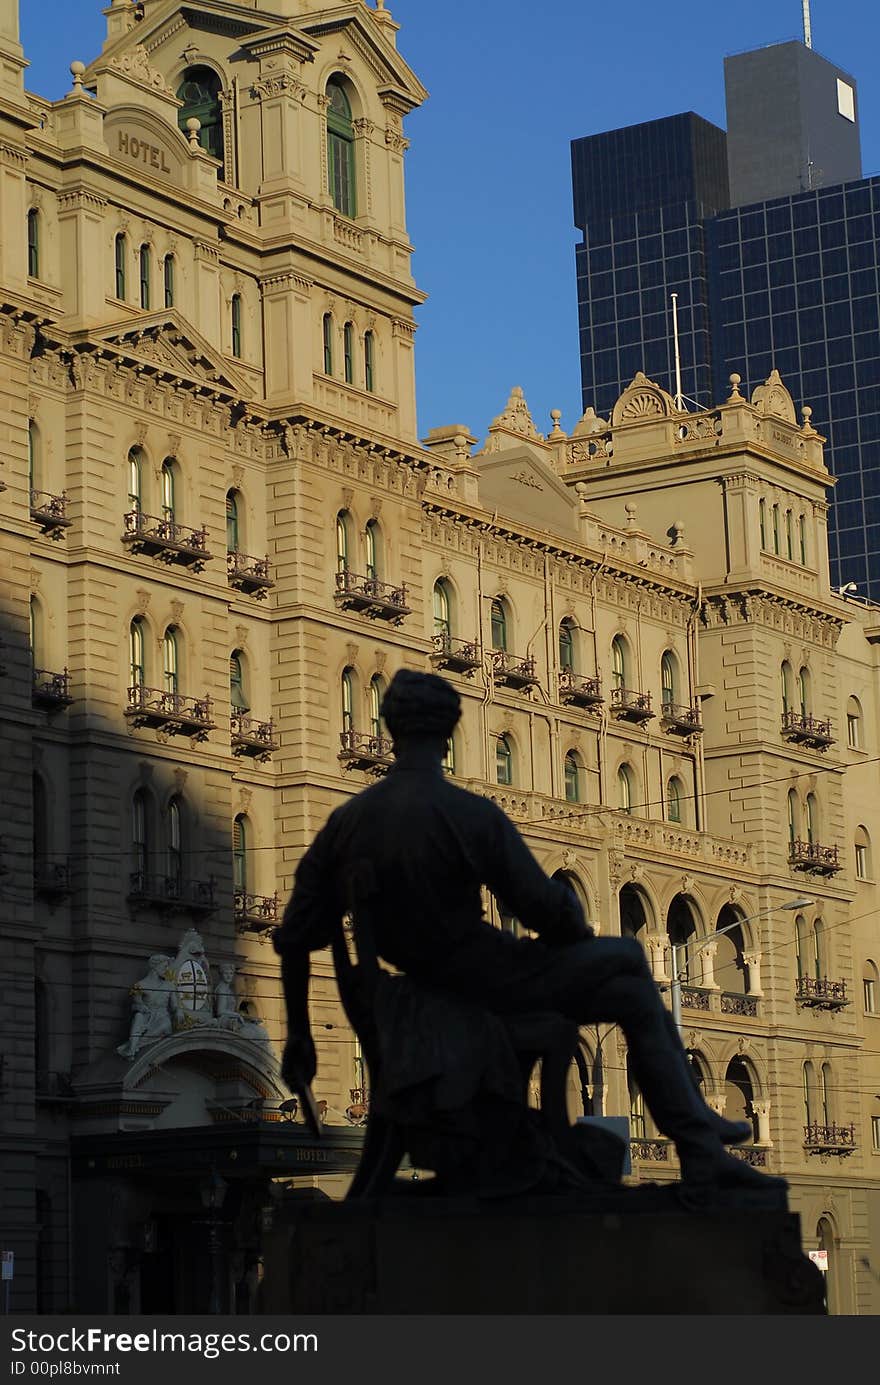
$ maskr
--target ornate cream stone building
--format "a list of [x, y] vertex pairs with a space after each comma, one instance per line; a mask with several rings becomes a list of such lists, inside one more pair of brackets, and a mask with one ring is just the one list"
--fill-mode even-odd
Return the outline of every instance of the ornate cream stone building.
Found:
[[[879, 611], [829, 589], [824, 519], [830, 483], [819, 438], [777, 378], [704, 414], [679, 414], [665, 391], [639, 375], [605, 421], [589, 412], [567, 435], [556, 412], [544, 437], [517, 389], [480, 446], [464, 425], [417, 436], [413, 359], [415, 288], [405, 219], [403, 118], [426, 94], [396, 46], [397, 26], [381, 1], [113, 0], [101, 56], [71, 65], [72, 90], [57, 103], [26, 93], [16, 0], [0, 0], [0, 531], [4, 820], [0, 858], [2, 949], [2, 1245], [16, 1253], [13, 1307], [46, 1311], [248, 1311], [275, 1301], [296, 1201], [320, 1191], [340, 1196], [355, 1160], [366, 1097], [359, 1058], [322, 957], [313, 1001], [328, 1138], [316, 1149], [277, 1076], [281, 1015], [276, 959], [266, 942], [302, 851], [335, 804], [389, 766], [377, 701], [397, 667], [439, 668], [461, 689], [465, 712], [448, 760], [458, 781], [501, 802], [547, 870], [567, 873], [600, 930], [637, 935], [674, 1003], [710, 1101], [755, 1124], [746, 1158], [790, 1179], [807, 1246], [827, 1251], [831, 1308], [853, 1314], [880, 1309], [880, 944], [876, 897]], [[630, 1114], [635, 1178], [674, 1179], [675, 1161], [627, 1082], [625, 1050], [615, 1031], [587, 1030], [571, 1082], [571, 1113]]]

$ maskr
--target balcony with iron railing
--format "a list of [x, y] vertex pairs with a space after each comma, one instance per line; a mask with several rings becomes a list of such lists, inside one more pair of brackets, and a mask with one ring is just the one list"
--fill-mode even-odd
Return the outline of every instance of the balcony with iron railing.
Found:
[[356, 611], [375, 619], [380, 619], [399, 625], [405, 617], [412, 612], [407, 603], [407, 590], [405, 585], [395, 585], [380, 581], [376, 578], [355, 573], [346, 568], [336, 573], [334, 598], [339, 608]]
[[57, 711], [71, 705], [74, 700], [70, 693], [70, 677], [66, 668], [59, 672], [33, 668], [32, 705], [47, 711]]
[[826, 751], [834, 742], [830, 719], [820, 719], [807, 714], [787, 709], [782, 715], [781, 734], [785, 740], [814, 750]]
[[789, 864], [792, 869], [810, 874], [831, 877], [843, 868], [839, 860], [839, 847], [830, 847], [817, 843], [796, 839], [790, 843], [789, 854]]
[[134, 908], [154, 908], [162, 912], [182, 911], [206, 916], [217, 909], [214, 893], [215, 883], [212, 876], [207, 880], [188, 879], [176, 874], [152, 874], [142, 871], [134, 871], [129, 878], [128, 901]]
[[268, 897], [236, 889], [233, 900], [235, 924], [239, 931], [262, 934], [273, 929], [277, 925], [278, 911], [278, 894]]
[[630, 1149], [632, 1162], [668, 1163], [670, 1159], [671, 1142], [661, 1139], [652, 1139], [641, 1136], [637, 1136], [630, 1139]]
[[768, 1160], [768, 1150], [757, 1145], [730, 1146], [727, 1151], [730, 1155], [756, 1168], [766, 1168]]
[[338, 757], [346, 769], [358, 769], [379, 775], [384, 774], [394, 762], [392, 742], [389, 738], [379, 734], [364, 733], [352, 730], [340, 732], [340, 743], [341, 747]]
[[34, 893], [46, 899], [57, 901], [67, 897], [71, 893], [69, 861], [49, 861], [40, 857], [34, 859], [33, 879]]
[[845, 1008], [850, 1002], [847, 992], [846, 982], [842, 980], [832, 980], [822, 977], [801, 976], [797, 978], [795, 985], [795, 997], [796, 1003], [806, 1008], [835, 1010]]
[[670, 701], [663, 701], [661, 708], [661, 724], [667, 733], [684, 737], [701, 735], [703, 730], [699, 706], [694, 706], [677, 704]]
[[601, 689], [601, 679], [597, 676], [585, 677], [575, 674], [572, 669], [562, 668], [558, 678], [558, 694], [560, 703], [587, 709], [600, 707], [604, 700]]
[[254, 557], [232, 549], [227, 554], [227, 581], [230, 586], [260, 600], [266, 599], [267, 591], [276, 585], [271, 575], [271, 565], [268, 556], [261, 558]]
[[482, 663], [480, 648], [476, 641], [467, 641], [453, 637], [447, 633], [439, 633], [432, 638], [431, 662], [435, 667], [463, 673], [471, 677], [476, 669], [480, 668]]
[[194, 699], [177, 692], [148, 688], [139, 684], [128, 688], [128, 705], [125, 710], [125, 716], [135, 728], [145, 727], [163, 731], [168, 734], [189, 736], [198, 741], [204, 741], [216, 725], [211, 716], [212, 701], [210, 697]]
[[122, 541], [132, 552], [155, 558], [162, 562], [186, 567], [194, 572], [201, 572], [210, 557], [207, 548], [207, 529], [181, 524], [172, 519], [147, 515], [139, 510], [132, 510], [124, 515], [124, 530]]
[[528, 690], [538, 685], [539, 680], [535, 657], [523, 657], [509, 653], [505, 650], [493, 649], [490, 654], [495, 683], [516, 690]]
[[637, 724], [644, 724], [655, 716], [651, 706], [651, 694], [616, 686], [611, 693], [611, 713], [618, 720], [627, 721]]
[[55, 495], [31, 488], [30, 495], [30, 515], [32, 520], [39, 525], [44, 534], [54, 539], [60, 539], [72, 521], [67, 515], [68, 498], [65, 492]]
[[264, 763], [278, 748], [279, 744], [275, 735], [273, 720], [261, 721], [241, 713], [233, 713], [230, 718], [230, 735], [232, 751], [235, 756], [253, 758]]
[[758, 1001], [756, 997], [738, 993], [722, 992], [720, 998], [720, 1010], [722, 1014], [744, 1018], [756, 1018], [758, 1014]]
[[842, 1126], [835, 1123], [827, 1124], [812, 1122], [804, 1125], [804, 1149], [808, 1154], [831, 1155], [846, 1157], [855, 1151], [855, 1125]]

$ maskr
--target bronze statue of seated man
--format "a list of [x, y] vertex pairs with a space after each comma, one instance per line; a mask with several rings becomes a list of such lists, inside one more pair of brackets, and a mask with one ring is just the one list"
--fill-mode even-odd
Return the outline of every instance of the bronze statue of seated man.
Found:
[[[348, 882], [369, 862], [370, 935], [377, 954], [418, 986], [445, 993], [514, 1025], [520, 1016], [556, 1014], [576, 1025], [616, 1022], [625, 1034], [633, 1073], [658, 1129], [676, 1144], [683, 1182], [692, 1189], [785, 1188], [784, 1180], [773, 1179], [728, 1154], [723, 1146], [747, 1138], [748, 1126], [726, 1120], [708, 1107], [700, 1094], [674, 1022], [665, 1007], [640, 945], [631, 938], [596, 937], [585, 921], [577, 896], [565, 883], [546, 876], [505, 814], [491, 801], [459, 788], [444, 775], [442, 764], [449, 738], [460, 716], [460, 699], [452, 685], [435, 675], [402, 670], [395, 675], [383, 700], [382, 715], [394, 744], [395, 762], [386, 777], [334, 811], [298, 865], [293, 893], [274, 941], [281, 958], [289, 1031], [281, 1070], [292, 1089], [307, 1093], [317, 1066], [307, 1007], [310, 953], [339, 941], [342, 920], [351, 907]], [[483, 916], [481, 887], [485, 885], [538, 937], [517, 938], [492, 926]]]

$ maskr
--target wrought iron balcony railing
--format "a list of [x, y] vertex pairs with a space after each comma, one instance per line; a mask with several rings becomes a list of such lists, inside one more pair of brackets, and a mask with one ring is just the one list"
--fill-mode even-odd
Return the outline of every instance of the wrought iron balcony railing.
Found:
[[653, 1140], [641, 1137], [635, 1137], [630, 1143], [632, 1161], [655, 1162], [668, 1162], [670, 1155], [670, 1142], [661, 1140]]
[[651, 706], [651, 694], [620, 687], [613, 689], [611, 693], [611, 710], [615, 718], [641, 724], [645, 723], [655, 716]]
[[34, 668], [33, 673], [32, 700], [33, 705], [48, 711], [60, 710], [70, 705], [74, 700], [70, 693], [70, 677], [66, 668], [59, 672]]
[[685, 737], [690, 736], [701, 735], [703, 730], [700, 709], [696, 706], [682, 705], [671, 702], [663, 701], [661, 708], [661, 724], [668, 733]]
[[411, 614], [411, 609], [407, 604], [407, 590], [404, 584], [396, 586], [374, 578], [355, 573], [346, 568], [335, 575], [335, 599], [340, 608], [352, 610], [363, 613], [374, 619], [382, 619], [399, 625], [407, 614]]
[[821, 719], [789, 709], [783, 713], [781, 731], [784, 738], [791, 742], [822, 751], [827, 750], [834, 742], [830, 719]]
[[338, 758], [343, 762], [346, 768], [357, 768], [377, 774], [384, 774], [393, 762], [392, 740], [384, 736], [348, 730], [340, 733], [340, 741], [341, 747]]
[[496, 683], [518, 690], [526, 690], [539, 684], [535, 657], [524, 657], [508, 653], [504, 650], [495, 649], [490, 652]]
[[753, 1167], [762, 1168], [767, 1168], [767, 1149], [751, 1145], [729, 1147], [727, 1152]]
[[582, 677], [576, 674], [570, 669], [562, 669], [559, 674], [558, 687], [559, 701], [564, 704], [587, 708], [600, 706], [604, 700], [601, 689], [601, 681], [599, 677]]
[[259, 600], [265, 599], [268, 592], [275, 584], [271, 576], [271, 566], [268, 556], [261, 558], [253, 557], [236, 550], [232, 550], [227, 553], [227, 578], [229, 585]]
[[833, 876], [842, 868], [839, 858], [839, 848], [822, 845], [818, 843], [808, 842], [797, 839], [790, 844], [789, 863], [793, 869], [814, 875]]
[[62, 899], [70, 894], [70, 870], [68, 861], [49, 861], [39, 858], [34, 859], [34, 892], [42, 897], [54, 900]]
[[268, 760], [272, 753], [278, 749], [278, 742], [274, 732], [273, 720], [261, 721], [240, 713], [232, 713], [230, 720], [230, 733], [233, 755], [253, 758], [262, 761]]
[[43, 532], [54, 540], [60, 539], [66, 529], [72, 522], [67, 515], [68, 498], [65, 491], [58, 495], [31, 489], [30, 494], [30, 518], [39, 525]]
[[435, 666], [464, 673], [472, 677], [475, 670], [481, 667], [482, 661], [480, 649], [476, 641], [467, 641], [455, 638], [445, 632], [434, 636], [432, 642], [433, 646], [431, 661]]
[[135, 907], [152, 907], [162, 911], [172, 911], [177, 910], [206, 915], [214, 912], [217, 907], [214, 894], [215, 884], [213, 877], [205, 881], [185, 878], [179, 875], [150, 874], [142, 871], [136, 871], [130, 874], [127, 899]]
[[721, 1014], [753, 1018], [758, 1015], [758, 1003], [757, 998], [737, 993], [721, 993]]
[[207, 549], [207, 529], [180, 524], [171, 519], [147, 515], [139, 510], [132, 510], [124, 515], [124, 532], [121, 540], [133, 552], [156, 558], [162, 562], [184, 566], [195, 572], [201, 572], [210, 556]]
[[210, 697], [194, 699], [179, 693], [136, 685], [128, 688], [128, 704], [124, 714], [135, 727], [150, 727], [171, 734], [186, 735], [203, 742], [216, 725], [211, 716], [212, 701]]
[[813, 1122], [804, 1126], [804, 1148], [808, 1153], [840, 1156], [844, 1158], [855, 1151], [855, 1125], [842, 1126], [835, 1123], [823, 1124]]
[[850, 1003], [845, 981], [805, 976], [797, 978], [795, 990], [795, 1001], [802, 1006], [820, 1009], [842, 1009]]
[[709, 999], [710, 991], [686, 984], [681, 987], [681, 1003], [683, 1007], [699, 1011], [708, 1012], [710, 1007]]
[[248, 932], [263, 933], [274, 928], [277, 923], [278, 911], [278, 897], [277, 893], [270, 897], [262, 896], [242, 891], [234, 891], [234, 920], [240, 931]]

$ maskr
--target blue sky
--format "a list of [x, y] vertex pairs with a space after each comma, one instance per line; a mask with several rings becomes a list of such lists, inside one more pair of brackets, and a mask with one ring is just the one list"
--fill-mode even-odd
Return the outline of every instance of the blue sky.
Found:
[[[613, 5], [601, 0], [444, 0], [386, 0], [400, 27], [398, 46], [430, 92], [428, 104], [408, 118], [408, 207], [417, 281], [431, 297], [418, 314], [417, 365], [420, 432], [448, 423], [465, 423], [481, 440], [492, 417], [502, 410], [512, 385], [522, 384], [539, 430], [548, 431], [550, 408], [563, 410], [562, 426], [570, 431], [580, 414], [580, 399], [569, 143], [572, 138], [689, 109], [724, 125], [723, 56], [801, 35], [801, 0], [667, 0], [631, 0]], [[813, 46], [855, 76], [859, 89], [864, 172], [880, 172], [880, 78], [875, 73], [880, 46], [880, 4], [872, 0], [812, 0]], [[70, 89], [69, 62], [93, 58], [103, 38], [103, 0], [68, 0], [63, 4], [22, 0], [22, 25], [30, 89], [55, 99]]]

